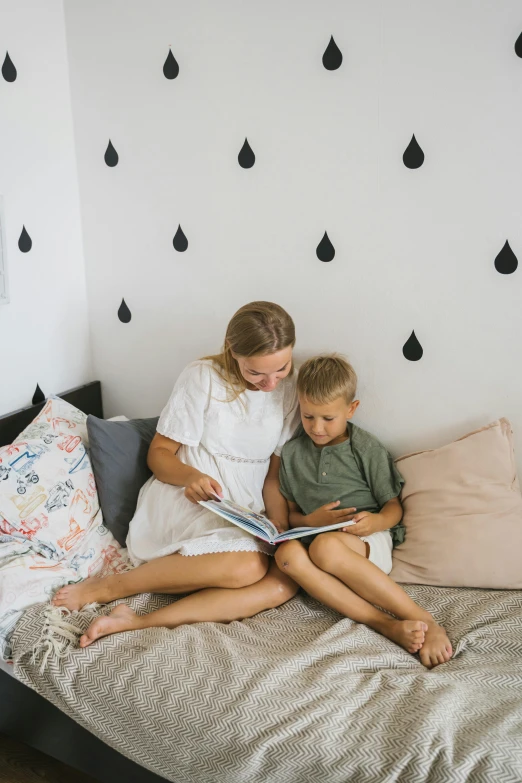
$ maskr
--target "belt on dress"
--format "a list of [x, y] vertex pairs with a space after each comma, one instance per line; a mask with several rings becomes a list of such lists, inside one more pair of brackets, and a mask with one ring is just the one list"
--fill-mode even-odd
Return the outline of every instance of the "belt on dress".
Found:
[[246, 463], [261, 464], [269, 462], [270, 458], [260, 459], [251, 459], [239, 457], [223, 453], [216, 453], [212, 456], [223, 458], [235, 462]]

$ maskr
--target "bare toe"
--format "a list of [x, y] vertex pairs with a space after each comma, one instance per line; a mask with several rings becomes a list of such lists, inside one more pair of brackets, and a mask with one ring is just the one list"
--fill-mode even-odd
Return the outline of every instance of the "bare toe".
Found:
[[111, 626], [110, 617], [102, 617], [94, 621], [88, 628], [86, 633], [81, 636], [79, 643], [81, 647], [87, 647], [95, 641], [100, 638], [111, 633]]
[[91, 577], [83, 581], [61, 588], [57, 592], [52, 600], [52, 604], [56, 606], [63, 606], [72, 611], [78, 611], [84, 606], [91, 603], [105, 603], [110, 600], [106, 593], [106, 589], [104, 585], [105, 580], [94, 577]]
[[63, 605], [64, 601], [66, 600], [67, 594], [67, 588], [63, 587], [57, 591], [51, 602], [54, 606], [59, 606]]
[[447, 662], [452, 657], [452, 647], [444, 629], [436, 623], [428, 623], [428, 628], [425, 641], [419, 653], [420, 659], [424, 666], [430, 669], [436, 666]]
[[428, 627], [426, 623], [422, 621], [412, 620], [404, 620], [388, 619], [381, 629], [385, 636], [401, 646], [408, 652], [413, 654], [419, 651], [424, 643], [426, 631]]
[[425, 631], [414, 631], [412, 634], [411, 642], [407, 649], [407, 651], [414, 654], [418, 652], [424, 642], [425, 638]]
[[98, 618], [90, 625], [85, 634], [82, 635], [79, 642], [80, 647], [84, 648], [90, 645], [98, 639], [111, 634], [135, 629], [140, 627], [139, 617], [125, 604], [120, 604], [108, 616]]

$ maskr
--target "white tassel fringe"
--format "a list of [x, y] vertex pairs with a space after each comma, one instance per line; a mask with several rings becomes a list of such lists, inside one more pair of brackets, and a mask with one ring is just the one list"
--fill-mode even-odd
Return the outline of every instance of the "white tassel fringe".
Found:
[[[49, 604], [44, 611], [44, 625], [40, 636], [33, 649], [32, 662], [34, 664], [39, 653], [43, 651], [43, 656], [39, 671], [40, 675], [44, 672], [51, 654], [59, 658], [63, 657], [72, 643], [76, 643], [83, 630], [73, 622], [73, 615], [77, 615], [78, 611], [73, 613], [64, 607], [56, 607]], [[91, 603], [82, 608], [82, 612], [95, 613], [99, 605], [95, 603]]]

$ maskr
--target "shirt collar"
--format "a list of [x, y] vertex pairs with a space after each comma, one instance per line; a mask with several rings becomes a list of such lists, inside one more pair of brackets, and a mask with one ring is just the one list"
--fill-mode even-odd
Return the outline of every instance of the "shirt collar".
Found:
[[344, 441], [340, 443], [333, 446], [326, 445], [321, 448], [316, 447], [312, 439], [305, 433], [305, 436], [309, 442], [309, 446], [313, 453], [320, 453], [325, 451], [325, 449], [332, 450], [337, 450], [341, 451], [346, 449], [351, 448], [353, 425], [351, 422], [347, 422], [347, 427], [346, 431], [349, 437]]

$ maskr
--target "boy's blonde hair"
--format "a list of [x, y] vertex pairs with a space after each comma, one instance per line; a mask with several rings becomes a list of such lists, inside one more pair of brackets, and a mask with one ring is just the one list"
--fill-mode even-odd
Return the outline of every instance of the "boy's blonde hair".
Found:
[[314, 404], [327, 404], [342, 396], [346, 404], [350, 404], [355, 398], [357, 386], [357, 376], [354, 369], [342, 356], [335, 354], [318, 356], [308, 359], [299, 369], [297, 384], [298, 393]]
[[270, 355], [295, 344], [295, 327], [292, 318], [282, 307], [274, 303], [263, 301], [254, 301], [240, 308], [229, 322], [222, 351], [218, 354], [204, 357], [204, 359], [211, 360], [216, 364], [221, 375], [232, 393], [232, 399], [236, 398], [247, 388], [247, 384], [241, 373], [238, 363], [233, 356], [232, 352], [242, 357]]

